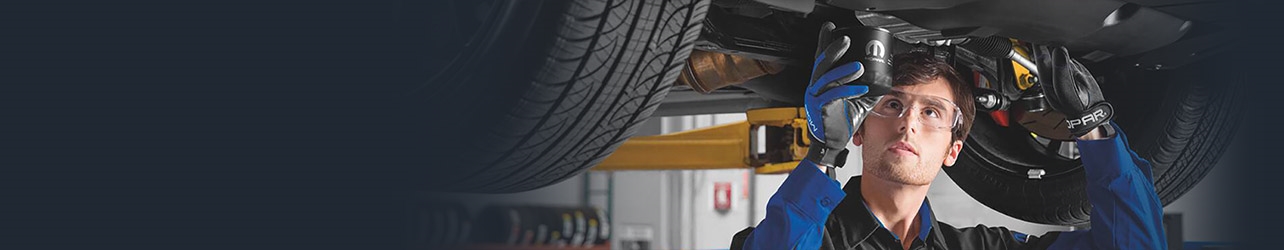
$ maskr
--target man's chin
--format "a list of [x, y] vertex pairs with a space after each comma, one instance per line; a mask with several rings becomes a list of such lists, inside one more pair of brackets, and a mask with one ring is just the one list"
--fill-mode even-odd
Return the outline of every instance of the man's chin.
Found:
[[883, 163], [864, 174], [870, 174], [886, 181], [903, 185], [911, 185], [916, 186], [927, 185], [932, 182], [931, 178], [923, 178], [927, 176], [915, 176], [918, 170], [914, 163], [904, 159], [898, 160], [886, 159]]
[[888, 155], [883, 158], [884, 162], [889, 166], [895, 168], [901, 168], [908, 169], [915, 168], [914, 164], [915, 165], [918, 161], [917, 156], [911, 155]]
[[886, 182], [891, 183], [902, 185], [911, 186], [918, 186], [927, 185], [931, 183], [931, 181], [925, 181], [920, 178], [916, 178], [911, 176], [907, 173], [889, 172], [872, 172], [865, 175], [871, 175]]
[[923, 186], [931, 184], [931, 181], [915, 180], [908, 178], [900, 178], [902, 179], [897, 179], [891, 180], [894, 182], [905, 185], [910, 186]]

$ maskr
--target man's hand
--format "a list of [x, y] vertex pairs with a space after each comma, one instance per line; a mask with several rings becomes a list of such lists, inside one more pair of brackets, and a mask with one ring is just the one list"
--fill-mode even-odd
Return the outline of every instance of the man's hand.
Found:
[[832, 65], [850, 48], [850, 38], [846, 36], [833, 37], [832, 32], [836, 25], [830, 22], [826, 22], [822, 25], [815, 59], [809, 85], [806, 90], [804, 99], [808, 126], [812, 141], [806, 159], [821, 167], [831, 166], [840, 167], [844, 165], [847, 153], [846, 146], [850, 141], [855, 130], [871, 108], [877, 101], [877, 97], [863, 97], [869, 90], [868, 86], [858, 85], [847, 85], [863, 75], [863, 66], [859, 61], [836, 66]]
[[1114, 114], [1112, 106], [1105, 100], [1095, 79], [1086, 68], [1069, 56], [1068, 51], [1063, 47], [1037, 46], [1035, 53], [1038, 68], [1040, 73], [1038, 77], [1047, 101], [1051, 108], [1066, 115], [1066, 121], [1071, 134], [1077, 138], [1088, 139], [1101, 138], [1095, 131], [1100, 127], [1110, 129], [1108, 125]]

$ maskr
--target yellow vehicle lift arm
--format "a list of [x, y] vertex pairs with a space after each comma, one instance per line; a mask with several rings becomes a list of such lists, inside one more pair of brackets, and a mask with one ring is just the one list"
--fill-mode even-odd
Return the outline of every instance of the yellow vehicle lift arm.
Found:
[[[598, 171], [639, 170], [677, 170], [753, 168], [759, 174], [789, 173], [806, 154], [811, 141], [807, 131], [804, 109], [797, 107], [774, 108], [754, 109], [746, 112], [746, 121], [662, 135], [632, 137], [624, 143], [611, 155], [591, 170]], [[759, 127], [765, 129], [766, 150], [759, 150], [756, 145]]]

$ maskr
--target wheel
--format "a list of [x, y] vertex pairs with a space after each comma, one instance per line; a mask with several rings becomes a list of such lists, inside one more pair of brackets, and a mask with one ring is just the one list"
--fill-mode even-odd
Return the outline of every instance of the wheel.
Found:
[[[1234, 71], [1217, 57], [1173, 70], [1153, 71], [1136, 68], [1127, 63], [1103, 63], [1089, 69], [1097, 76], [1106, 97], [1117, 109], [1115, 122], [1120, 126], [1134, 151], [1152, 164], [1156, 191], [1164, 205], [1171, 203], [1199, 182], [1218, 161], [1234, 136], [1234, 126], [1242, 115], [1237, 111], [1241, 101], [1239, 83], [1226, 80]], [[966, 192], [980, 202], [1004, 214], [1023, 220], [1043, 224], [1080, 225], [1088, 223], [1091, 207], [1087, 200], [1083, 167], [1073, 147], [1073, 143], [1034, 136], [1026, 126], [1012, 122], [1011, 126], [1000, 126], [987, 113], [979, 113], [957, 165], [945, 169], [946, 173]], [[1031, 169], [1044, 170], [1040, 179], [1031, 178]]]
[[421, 123], [444, 128], [428, 132], [427, 140], [441, 142], [430, 149], [452, 166], [448, 170], [422, 173], [426, 181], [453, 190], [480, 192], [513, 192], [529, 190], [553, 184], [580, 173], [597, 164], [634, 133], [638, 125], [649, 117], [674, 83], [699, 34], [708, 2], [703, 0], [642, 1], [638, 0], [510, 1], [461, 1], [437, 9], [439, 41], [433, 43], [429, 66], [441, 69], [411, 96], [415, 105], [428, 110]]

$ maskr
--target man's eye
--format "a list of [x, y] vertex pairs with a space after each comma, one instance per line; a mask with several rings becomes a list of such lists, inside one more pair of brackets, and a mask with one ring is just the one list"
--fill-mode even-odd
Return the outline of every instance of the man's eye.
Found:
[[929, 116], [927, 117], [939, 118], [940, 116], [940, 112], [934, 109], [924, 109], [924, 115]]
[[887, 104], [888, 107], [893, 108], [898, 110], [902, 109], [902, 106], [900, 102], [895, 100], [891, 100], [893, 101], [889, 101]]

